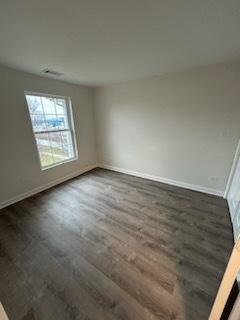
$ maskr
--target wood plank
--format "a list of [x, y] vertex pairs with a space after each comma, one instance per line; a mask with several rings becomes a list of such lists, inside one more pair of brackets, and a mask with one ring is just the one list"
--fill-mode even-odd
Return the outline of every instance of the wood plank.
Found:
[[155, 320], [160, 319], [178, 320], [207, 319], [230, 254], [232, 245], [232, 235], [226, 202], [220, 198], [143, 179], [101, 169], [97, 169], [11, 206], [0, 211], [0, 299], [5, 306], [11, 320], [41, 319], [52, 320], [83, 319], [89, 320], [104, 319], [108, 320], [123, 319]]

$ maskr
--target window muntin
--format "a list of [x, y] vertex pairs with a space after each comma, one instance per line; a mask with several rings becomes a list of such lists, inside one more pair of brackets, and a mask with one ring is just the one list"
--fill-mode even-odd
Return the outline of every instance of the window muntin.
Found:
[[29, 112], [37, 146], [42, 170], [77, 158], [77, 153], [73, 123], [70, 98], [50, 95], [38, 94], [29, 92], [25, 92]]

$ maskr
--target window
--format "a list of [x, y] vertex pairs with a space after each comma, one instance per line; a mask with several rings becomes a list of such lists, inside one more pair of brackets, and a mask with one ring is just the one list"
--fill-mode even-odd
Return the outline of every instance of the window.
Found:
[[77, 158], [77, 153], [71, 107], [71, 102], [70, 98], [39, 94], [29, 92], [25, 92], [27, 102], [32, 125], [38, 150], [42, 170]]

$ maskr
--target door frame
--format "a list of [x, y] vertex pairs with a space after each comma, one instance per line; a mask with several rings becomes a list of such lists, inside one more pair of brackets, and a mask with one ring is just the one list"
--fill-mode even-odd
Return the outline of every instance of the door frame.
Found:
[[232, 182], [236, 168], [237, 165], [240, 157], [240, 141], [239, 139], [237, 146], [235, 154], [233, 160], [232, 165], [228, 179], [224, 194], [224, 198], [227, 199], [228, 195]]

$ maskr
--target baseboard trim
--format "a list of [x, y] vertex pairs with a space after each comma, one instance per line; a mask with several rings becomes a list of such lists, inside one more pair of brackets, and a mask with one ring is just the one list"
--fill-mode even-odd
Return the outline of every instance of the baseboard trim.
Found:
[[179, 181], [157, 176], [143, 173], [122, 168], [104, 164], [100, 163], [98, 164], [90, 165], [72, 173], [68, 175], [55, 180], [43, 186], [38, 187], [16, 196], [9, 199], [0, 203], [0, 210], [10, 205], [43, 191], [48, 189], [63, 182], [78, 176], [93, 169], [98, 167], [122, 173], [147, 179], [180, 187], [209, 194], [223, 197], [224, 193], [223, 191], [207, 188], [187, 183]]
[[187, 183], [162, 177], [143, 173], [126, 169], [121, 168], [105, 164], [100, 163], [99, 162], [98, 167], [122, 173], [147, 179], [176, 186], [204, 193], [218, 196], [223, 197], [224, 193], [224, 191], [203, 187], [200, 186]]
[[1, 209], [10, 205], [17, 202], [29, 197], [40, 192], [48, 189], [63, 182], [78, 176], [95, 168], [99, 166], [96, 164], [92, 165], [90, 165], [72, 173], [68, 175], [57, 179], [45, 185], [38, 187], [16, 196], [9, 199], [5, 201], [0, 203], [0, 209]]

